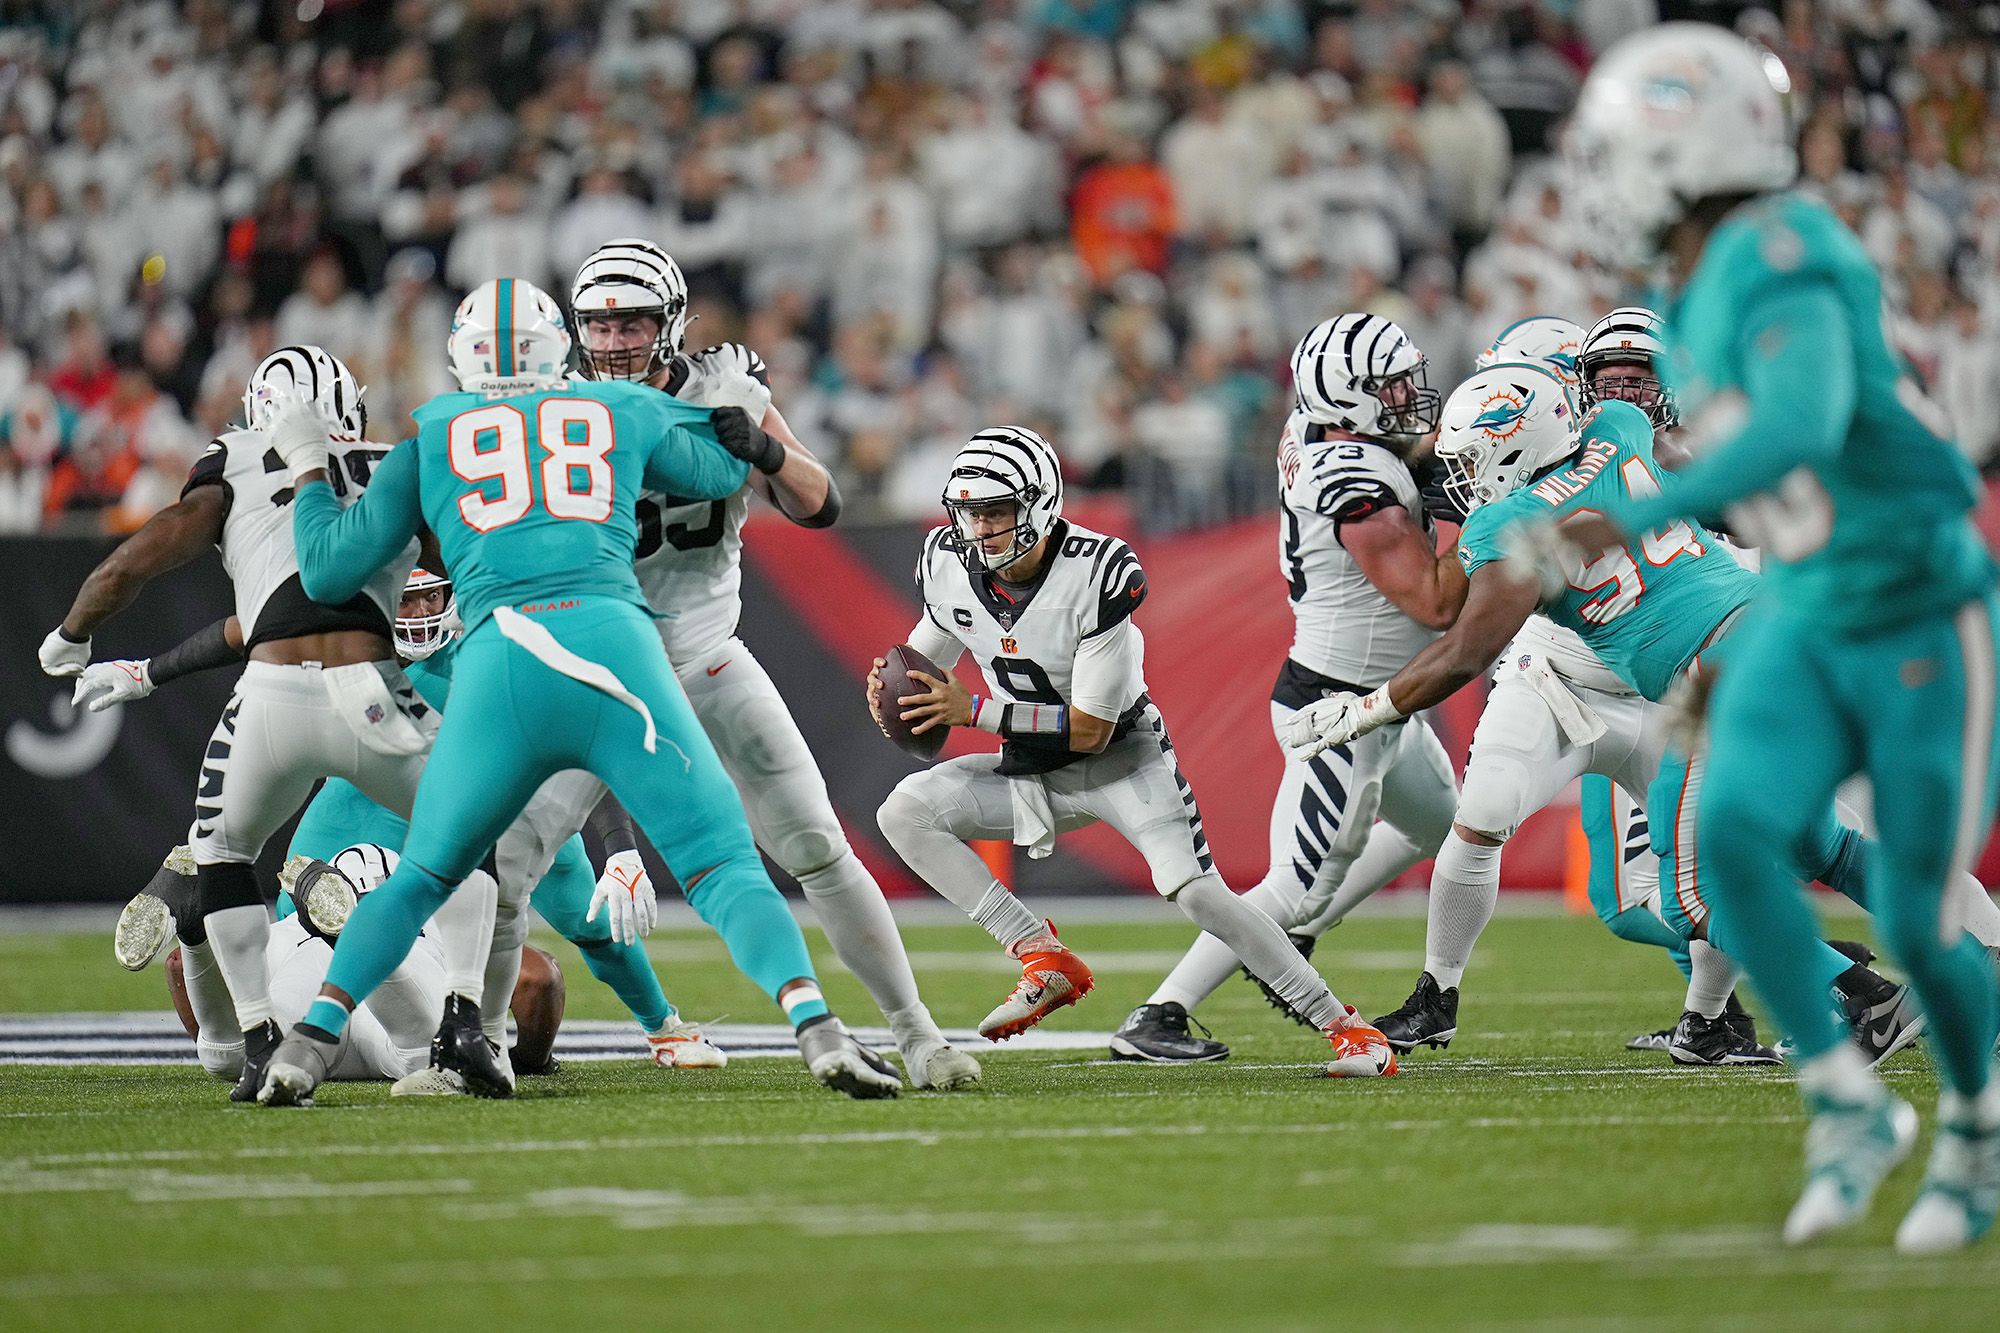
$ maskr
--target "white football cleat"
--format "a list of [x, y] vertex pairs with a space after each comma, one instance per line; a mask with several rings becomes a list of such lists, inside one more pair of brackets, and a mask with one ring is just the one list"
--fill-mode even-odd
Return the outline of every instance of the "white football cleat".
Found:
[[1862, 1219], [1884, 1178], [1910, 1154], [1917, 1136], [1918, 1118], [1912, 1105], [1885, 1092], [1867, 1103], [1841, 1103], [1817, 1096], [1807, 1099], [1813, 1116], [1806, 1135], [1807, 1183], [1783, 1226], [1784, 1243], [1796, 1246]]
[[455, 1071], [431, 1065], [397, 1080], [391, 1087], [391, 1095], [395, 1097], [426, 1097], [471, 1096], [470, 1090], [462, 1076]]
[[902, 1079], [892, 1065], [854, 1038], [837, 1018], [826, 1016], [810, 1022], [797, 1033], [798, 1044], [812, 1077], [822, 1085], [857, 1099], [893, 1098], [900, 1094]]
[[970, 1055], [945, 1043], [905, 1054], [905, 1064], [909, 1071], [912, 1083], [918, 1088], [942, 1092], [972, 1091], [981, 1088], [982, 1066]]
[[670, 1013], [660, 1030], [645, 1033], [653, 1064], [663, 1068], [724, 1068], [728, 1063], [728, 1054], [706, 1040], [696, 1024], [684, 1022], [675, 1014]]
[[[1898, 1252], [1918, 1255], [1942, 1253], [1964, 1248], [1989, 1232], [2000, 1209], [2000, 1124], [1994, 1121], [1991, 1104], [1995, 1099], [1990, 1088], [1979, 1100], [1948, 1093], [1941, 1096], [1939, 1121], [1928, 1168], [1917, 1198], [1896, 1232], [1895, 1243]], [[1987, 1101], [1987, 1115], [1981, 1115], [1977, 1100]]]
[[114, 957], [121, 967], [134, 972], [144, 970], [163, 951], [175, 930], [174, 918], [166, 903], [151, 893], [142, 892], [127, 903], [118, 920], [114, 934]]

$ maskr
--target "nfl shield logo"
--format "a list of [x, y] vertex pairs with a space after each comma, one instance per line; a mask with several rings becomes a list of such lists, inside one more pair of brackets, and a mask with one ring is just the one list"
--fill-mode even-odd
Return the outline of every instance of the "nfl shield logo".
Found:
[[365, 714], [367, 721], [372, 724], [378, 724], [382, 722], [386, 714], [380, 704], [372, 703], [366, 709]]

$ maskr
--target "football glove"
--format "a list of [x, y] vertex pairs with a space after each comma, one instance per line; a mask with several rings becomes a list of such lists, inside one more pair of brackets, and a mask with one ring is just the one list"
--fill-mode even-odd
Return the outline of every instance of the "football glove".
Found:
[[607, 915], [613, 943], [634, 944], [640, 936], [649, 934], [656, 922], [657, 907], [655, 890], [638, 851], [626, 850], [609, 855], [598, 880], [586, 914], [586, 922], [594, 922], [601, 908]]
[[735, 407], [717, 407], [710, 411], [710, 421], [720, 443], [732, 455], [747, 462], [766, 474], [774, 474], [782, 468], [785, 458], [785, 449], [782, 443], [762, 430], [743, 409]]
[[332, 426], [317, 403], [296, 392], [285, 392], [273, 389], [274, 406], [266, 428], [273, 449], [289, 469], [295, 486], [309, 472], [326, 469], [328, 465], [328, 434]]
[[1385, 686], [1363, 697], [1345, 691], [1331, 694], [1296, 712], [1286, 724], [1284, 743], [1288, 756], [1297, 760], [1310, 760], [1326, 749], [1344, 745], [1382, 726], [1400, 719], [1403, 715], [1389, 699]]
[[74, 706], [94, 713], [148, 697], [156, 688], [150, 674], [150, 659], [105, 661], [91, 664], [78, 677], [73, 698]]
[[1413, 473], [1426, 513], [1435, 520], [1448, 522], [1463, 527], [1468, 515], [1461, 503], [1448, 492], [1445, 485], [1448, 469], [1439, 461], [1432, 459], [1414, 468]]
[[88, 637], [79, 642], [69, 638], [59, 626], [44, 639], [38, 654], [41, 667], [46, 674], [56, 677], [72, 677], [80, 674], [91, 661], [91, 641]]
[[697, 378], [683, 388], [680, 397], [707, 407], [740, 407], [754, 423], [760, 423], [771, 403], [771, 390], [756, 374], [757, 358], [741, 344], [727, 343], [707, 349], [692, 361], [697, 370]]

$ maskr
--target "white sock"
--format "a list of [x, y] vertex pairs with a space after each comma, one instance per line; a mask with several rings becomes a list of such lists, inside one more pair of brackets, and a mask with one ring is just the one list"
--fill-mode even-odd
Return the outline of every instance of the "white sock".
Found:
[[1691, 939], [1689, 943], [1691, 973], [1684, 1007], [1710, 1019], [1720, 1017], [1740, 976], [1740, 970], [1726, 955], [1703, 939]]
[[240, 1031], [247, 1032], [274, 1018], [266, 954], [270, 932], [270, 917], [262, 903], [225, 908], [205, 915], [203, 923], [213, 955], [226, 983]]
[[1964, 896], [1963, 917], [1966, 929], [1981, 945], [1990, 949], [2000, 946], [2000, 908], [1976, 877], [1966, 872], [1961, 885]]
[[[497, 884], [484, 870], [475, 870], [449, 895], [432, 918], [437, 928], [437, 940], [444, 964], [446, 994], [458, 994], [482, 1006], [486, 971], [493, 948]], [[496, 1007], [504, 1013], [509, 996], [501, 996]]]
[[844, 849], [830, 865], [798, 876], [801, 887], [838, 959], [861, 981], [896, 1033], [898, 1048], [907, 1051], [912, 1041], [944, 1040], [919, 998], [916, 981], [893, 915], [882, 890], [851, 849]]
[[[1191, 1013], [1243, 965], [1229, 946], [1215, 936], [1204, 931], [1149, 997], [1147, 1004], [1177, 1003]], [[1241, 896], [1241, 901], [1252, 905], [1276, 921], [1291, 921], [1304, 896], [1289, 866], [1276, 867], [1259, 884]]]
[[972, 919], [990, 934], [1011, 953], [1022, 943], [1048, 933], [1046, 921], [1025, 907], [1016, 896], [996, 880], [992, 880], [982, 897], [970, 913]]
[[1497, 904], [1502, 846], [1486, 846], [1468, 841], [1454, 829], [1440, 848], [1433, 873], [1428, 910], [1425, 968], [1444, 990], [1459, 985], [1477, 939], [1492, 916]]
[[1310, 1023], [1323, 1031], [1346, 1021], [1345, 1008], [1307, 960], [1301, 957], [1278, 925], [1262, 911], [1231, 893], [1218, 875], [1210, 873], [1198, 877], [1178, 891], [1173, 899], [1193, 922], [1228, 946], [1236, 957]]
[[1802, 1093], [1809, 1096], [1822, 1096], [1837, 1102], [1852, 1104], [1872, 1101], [1883, 1095], [1883, 1087], [1879, 1079], [1869, 1068], [1859, 1049], [1844, 1039], [1826, 1052], [1804, 1063], [1800, 1068], [1799, 1084]]
[[210, 1073], [233, 1081], [241, 1072], [245, 1049], [241, 1027], [225, 979], [220, 970], [211, 945], [206, 941], [200, 944], [181, 943], [183, 984], [197, 1023], [196, 1046], [201, 1063]]
[[1294, 932], [1319, 937], [1343, 920], [1345, 916], [1415, 864], [1432, 854], [1411, 841], [1400, 829], [1379, 820], [1371, 827], [1362, 848], [1324, 903], [1311, 896], [1301, 911], [1308, 918], [1294, 927]]
[[497, 947], [489, 954], [482, 978], [482, 995], [492, 997], [492, 1003], [481, 1003], [481, 1025], [487, 1039], [503, 1051], [507, 1049], [506, 1026], [508, 1012], [521, 967], [522, 949], [518, 944], [510, 947]]

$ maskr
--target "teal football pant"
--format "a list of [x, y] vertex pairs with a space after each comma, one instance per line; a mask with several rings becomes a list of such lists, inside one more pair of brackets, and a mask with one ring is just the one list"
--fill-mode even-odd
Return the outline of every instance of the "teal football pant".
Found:
[[[563, 843], [548, 871], [533, 889], [531, 903], [553, 929], [577, 946], [592, 974], [614, 991], [645, 1030], [655, 1031], [673, 1011], [641, 941], [629, 944], [611, 939], [609, 918], [602, 914], [595, 922], [584, 920], [596, 882], [580, 836]], [[295, 831], [287, 856], [307, 856], [330, 862], [343, 848], [360, 843], [373, 843], [401, 853], [409, 825], [344, 780], [330, 778], [308, 806]], [[278, 911], [281, 918], [294, 910], [289, 895], [280, 894]]]
[[[788, 981], [815, 977], [802, 935], [756, 853], [739, 798], [673, 676], [651, 620], [635, 606], [605, 597], [570, 597], [528, 615], [572, 655], [609, 669], [649, 712], [658, 732], [655, 752], [645, 749], [645, 724], [637, 708], [555, 669], [502, 634], [496, 618], [470, 632], [459, 650], [451, 699], [419, 792], [399, 870], [361, 903], [341, 937], [326, 980], [357, 1002], [394, 967], [453, 887], [478, 865], [543, 781], [564, 769], [584, 769], [605, 781], [658, 849], [698, 915], [720, 933], [740, 970], [774, 998]], [[827, 1012], [820, 1001], [794, 1006], [795, 1023]], [[316, 1005], [308, 1020], [325, 1027], [327, 1005]]]
[[1964, 930], [1963, 876], [1987, 839], [1996, 800], [1995, 723], [1996, 601], [1991, 591], [1946, 617], [1930, 617], [1868, 636], [1839, 635], [1782, 614], [1763, 615], [1741, 628], [1711, 708], [1711, 749], [1700, 804], [1703, 858], [1714, 889], [1712, 941], [1744, 965], [1757, 989], [1808, 1060], [1843, 1038], [1812, 965], [1818, 927], [1786, 854], [1818, 822], [1843, 778], [1865, 772], [1874, 787], [1879, 840], [1868, 848], [1870, 899], [1885, 947], [1905, 968], [1931, 1022], [1929, 1040], [1946, 1083], [1969, 1097], [1984, 1088], [1999, 1016], [1988, 955]]
[[1609, 778], [1595, 773], [1582, 776], [1579, 811], [1589, 853], [1588, 898], [1595, 912], [1613, 934], [1630, 942], [1654, 945], [1667, 951], [1685, 978], [1692, 976], [1687, 941], [1629, 891], [1631, 873], [1638, 858], [1652, 855], [1645, 812], [1637, 810]]

